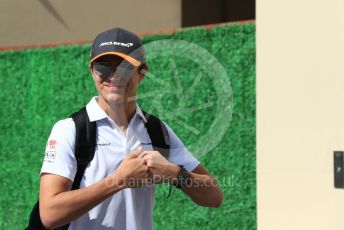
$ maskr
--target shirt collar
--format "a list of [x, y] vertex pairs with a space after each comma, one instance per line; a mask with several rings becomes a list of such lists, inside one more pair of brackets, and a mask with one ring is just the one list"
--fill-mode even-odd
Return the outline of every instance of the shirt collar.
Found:
[[108, 117], [107, 115], [99, 105], [96, 99], [98, 97], [93, 97], [90, 101], [86, 106], [86, 110], [89, 117], [90, 121], [91, 122], [103, 119]]
[[[95, 95], [86, 106], [86, 110], [89, 117], [90, 121], [91, 122], [99, 120], [106, 118], [108, 118], [108, 116], [104, 111], [99, 105], [97, 101], [97, 97]], [[135, 118], [136, 114], [140, 116], [145, 123], [147, 123], [147, 120], [144, 115], [138, 104], [136, 102], [136, 110], [134, 115], [133, 118]]]
[[138, 114], [142, 119], [146, 124], [147, 122], [147, 120], [142, 111], [137, 103], [136, 104], [136, 114]]

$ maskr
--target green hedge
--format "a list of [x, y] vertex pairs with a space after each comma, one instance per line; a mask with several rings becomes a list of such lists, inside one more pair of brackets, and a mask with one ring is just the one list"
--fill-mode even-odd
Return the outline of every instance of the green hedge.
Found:
[[[154, 214], [154, 229], [256, 229], [256, 179], [255, 122], [255, 24], [221, 26], [210, 29], [201, 28], [185, 29], [169, 35], [145, 36], [143, 40], [147, 47], [150, 72], [140, 86], [138, 102], [143, 109], [159, 116], [168, 123], [211, 173], [217, 177], [225, 194], [225, 200], [222, 206], [216, 209], [198, 207], [179, 191], [174, 190], [171, 198], [166, 198], [167, 186], [163, 185], [158, 186]], [[0, 52], [0, 109], [0, 163], [1, 167], [0, 178], [1, 191], [0, 202], [0, 229], [23, 229], [26, 224], [32, 207], [37, 198], [39, 186], [39, 172], [41, 167], [46, 141], [53, 125], [58, 120], [64, 118], [87, 103], [96, 92], [88, 67], [90, 45], [88, 45]], [[215, 146], [207, 153], [202, 151]], [[223, 67], [225, 72], [216, 72]]]

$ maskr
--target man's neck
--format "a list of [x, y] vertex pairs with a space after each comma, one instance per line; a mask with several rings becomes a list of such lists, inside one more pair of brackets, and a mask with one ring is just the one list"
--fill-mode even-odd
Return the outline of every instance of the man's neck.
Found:
[[125, 102], [121, 103], [109, 103], [102, 98], [103, 97], [98, 97], [98, 103], [100, 106], [105, 112], [117, 125], [122, 131], [126, 133], [128, 126], [128, 125], [136, 110], [136, 101]]

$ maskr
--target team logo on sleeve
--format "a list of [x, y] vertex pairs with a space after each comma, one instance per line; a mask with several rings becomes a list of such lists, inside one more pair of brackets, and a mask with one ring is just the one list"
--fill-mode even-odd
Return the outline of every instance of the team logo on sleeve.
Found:
[[50, 150], [56, 150], [58, 142], [56, 141], [58, 140], [49, 140], [47, 144], [47, 148]]
[[49, 140], [46, 147], [45, 156], [44, 161], [51, 162], [49, 163], [54, 163], [54, 162], [56, 158], [56, 151], [58, 143], [57, 140]]

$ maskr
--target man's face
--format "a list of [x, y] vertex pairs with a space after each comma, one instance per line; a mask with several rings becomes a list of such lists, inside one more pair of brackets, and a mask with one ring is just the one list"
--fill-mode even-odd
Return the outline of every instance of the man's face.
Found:
[[[131, 98], [136, 96], [139, 82], [143, 80], [144, 76], [138, 72], [138, 68], [133, 66], [126, 61], [119, 57], [115, 55], [107, 55], [102, 57], [101, 57], [94, 61], [91, 66], [91, 70], [99, 96], [103, 98], [107, 103], [112, 103], [121, 104], [125, 102], [129, 102]], [[107, 69], [111, 69], [111, 71], [103, 71]], [[105, 78], [101, 73], [105, 73]]]

